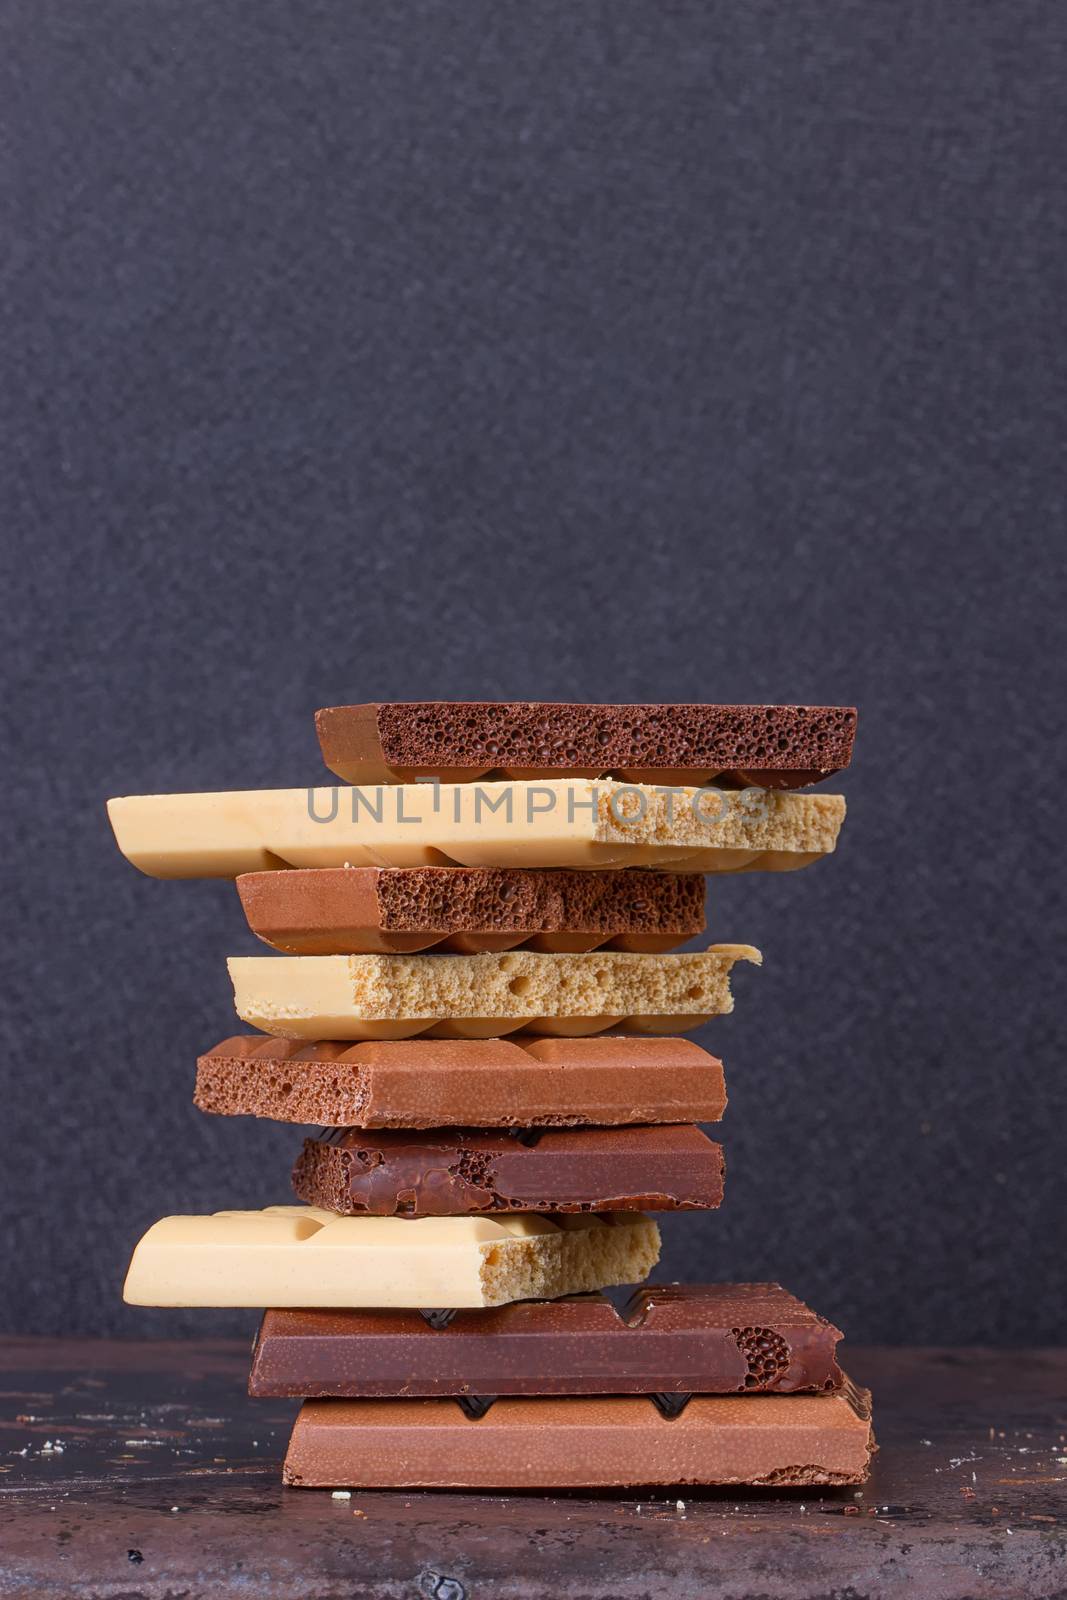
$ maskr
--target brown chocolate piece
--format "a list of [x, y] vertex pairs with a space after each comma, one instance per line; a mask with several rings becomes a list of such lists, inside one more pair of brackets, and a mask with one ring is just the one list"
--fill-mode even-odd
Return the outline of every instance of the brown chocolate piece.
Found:
[[347, 867], [251, 873], [237, 877], [238, 890], [251, 930], [271, 946], [290, 954], [409, 953], [436, 947], [459, 952], [504, 951], [521, 946], [548, 952], [581, 952], [604, 948], [654, 953], [673, 949], [704, 931], [704, 880], [701, 875], [640, 869], [595, 871], [581, 870], [423, 866], [407, 868]]
[[254, 1395], [310, 1398], [626, 1394], [664, 1394], [829, 1391], [843, 1382], [835, 1353], [841, 1332], [777, 1284], [652, 1285], [637, 1289], [620, 1313], [603, 1294], [591, 1294], [550, 1301], [524, 1301], [493, 1309], [444, 1313], [435, 1327], [420, 1311], [266, 1311], [253, 1353], [249, 1392]]
[[419, 1217], [491, 1212], [659, 1211], [718, 1207], [723, 1197], [724, 1162], [722, 1149], [692, 1124], [611, 1128], [504, 1131], [445, 1129], [431, 1134], [393, 1130], [370, 1132], [353, 1127], [306, 1141], [292, 1173], [293, 1191], [305, 1202], [340, 1214]]
[[294, 1427], [283, 1471], [284, 1481], [293, 1486], [355, 1488], [549, 1489], [734, 1484], [783, 1487], [856, 1484], [866, 1481], [874, 1448], [869, 1394], [846, 1381], [843, 1388], [830, 1394], [699, 1396], [675, 1419], [666, 1419], [646, 1397], [501, 1398], [482, 1418], [472, 1419], [453, 1400], [421, 1399], [305, 1400]]
[[801, 787], [819, 781], [850, 763], [856, 723], [856, 708], [767, 705], [653, 704], [615, 705], [526, 702], [434, 702], [376, 703], [319, 709], [315, 718], [325, 764], [335, 773], [354, 784], [400, 782], [430, 776], [446, 781], [463, 781], [491, 773], [522, 780], [561, 774], [592, 777], [617, 776], [628, 781], [692, 785], [715, 780], [725, 786]]
[[257, 1034], [228, 1038], [198, 1060], [194, 1101], [202, 1111], [226, 1115], [255, 1115], [288, 1122], [339, 1127], [385, 1128], [581, 1126], [718, 1121], [727, 1105], [722, 1064], [690, 1040], [669, 1037], [616, 1035], [550, 1038], [519, 1034], [504, 1039], [305, 1043]]

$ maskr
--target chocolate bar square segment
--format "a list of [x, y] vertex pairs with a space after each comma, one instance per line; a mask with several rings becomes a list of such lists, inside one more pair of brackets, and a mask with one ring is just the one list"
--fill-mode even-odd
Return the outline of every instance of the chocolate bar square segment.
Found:
[[292, 1175], [293, 1190], [304, 1202], [339, 1214], [419, 1217], [504, 1212], [654, 1211], [717, 1208], [723, 1197], [724, 1165], [722, 1149], [692, 1124], [642, 1127], [502, 1131], [446, 1129], [434, 1134], [388, 1130], [376, 1132], [353, 1128], [306, 1140]]
[[704, 930], [704, 880], [701, 875], [640, 869], [592, 871], [584, 870], [422, 866], [323, 868], [242, 874], [236, 884], [250, 928], [267, 943], [286, 954], [409, 953], [434, 948], [458, 952], [503, 951], [522, 946], [549, 952], [584, 952], [602, 947], [650, 953], [672, 950]]
[[547, 1301], [526, 1301], [489, 1310], [456, 1312], [429, 1323], [419, 1312], [267, 1310], [254, 1349], [249, 1388], [252, 1395], [309, 1398], [495, 1395], [786, 1393], [832, 1391], [843, 1379], [835, 1355], [841, 1332], [777, 1284], [651, 1285], [637, 1289], [621, 1313], [600, 1293]]
[[777, 705], [653, 704], [622, 705], [526, 702], [434, 702], [374, 703], [319, 709], [315, 718], [324, 763], [336, 774], [355, 785], [404, 782], [433, 776], [443, 782], [466, 781], [492, 774], [523, 780], [565, 774], [593, 777], [612, 775], [634, 782], [696, 785], [715, 780], [722, 784], [793, 788], [815, 783], [850, 764], [856, 725], [856, 708]]
[[589, 1038], [543, 1038], [520, 1033], [506, 1039], [304, 1043], [255, 1034], [227, 1038], [198, 1060], [194, 1103], [205, 1112], [226, 1115], [253, 1115], [306, 1125], [373, 1128], [613, 1126], [648, 1123], [717, 1122], [727, 1105], [722, 1063], [687, 1038], [607, 1034]]
[[869, 1393], [847, 1382], [837, 1393], [819, 1394], [695, 1397], [676, 1419], [662, 1416], [649, 1398], [613, 1395], [590, 1398], [500, 1398], [479, 1418], [468, 1417], [454, 1399], [305, 1400], [293, 1430], [283, 1470], [284, 1482], [297, 1487], [512, 1490], [690, 1485], [805, 1487], [859, 1484], [866, 1480], [874, 1447]]

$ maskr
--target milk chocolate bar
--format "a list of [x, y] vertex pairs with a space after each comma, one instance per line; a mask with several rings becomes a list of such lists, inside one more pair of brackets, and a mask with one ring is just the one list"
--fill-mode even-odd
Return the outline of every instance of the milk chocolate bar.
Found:
[[444, 1129], [435, 1134], [344, 1129], [306, 1140], [292, 1174], [293, 1189], [300, 1200], [339, 1214], [417, 1217], [509, 1212], [655, 1211], [715, 1208], [722, 1202], [724, 1175], [723, 1150], [692, 1124], [644, 1127], [503, 1131]]
[[761, 962], [761, 954], [749, 945], [718, 945], [701, 952], [659, 955], [606, 952], [555, 955], [528, 951], [471, 955], [387, 955], [231, 957], [228, 962], [237, 1013], [248, 1024], [280, 1037], [314, 1039], [401, 1039], [427, 1033], [442, 1037], [495, 1037], [524, 1028], [532, 1033], [577, 1035], [603, 1032], [621, 1023], [639, 1032], [685, 1032], [733, 1009], [728, 976], [736, 961]]
[[646, 866], [685, 872], [793, 870], [832, 852], [846, 811], [843, 797], [833, 795], [630, 786], [604, 780], [566, 779], [536, 783], [415, 784], [369, 789], [324, 788], [120, 797], [107, 802], [109, 817], [121, 852], [145, 874], [164, 878], [225, 877], [285, 867], [464, 865], [468, 866], [595, 869]]
[[467, 781], [491, 773], [525, 780], [563, 772], [592, 777], [612, 774], [634, 782], [698, 784], [714, 779], [724, 784], [792, 788], [813, 784], [850, 764], [856, 724], [856, 708], [769, 705], [655, 704], [613, 705], [524, 702], [431, 702], [377, 703], [325, 708], [316, 713], [316, 727], [326, 766], [353, 784], [396, 782], [428, 777], [449, 781]]
[[493, 1306], [520, 1299], [557, 1296], [645, 1279], [659, 1257], [659, 1233], [654, 1221], [637, 1213], [562, 1216], [555, 1219], [529, 1214], [494, 1217], [341, 1217], [320, 1208], [276, 1205], [262, 1210], [164, 1218], [147, 1231], [135, 1248], [123, 1290], [126, 1303], [145, 1306], [228, 1307], [412, 1307], [421, 1308]]
[[698, 874], [637, 870], [536, 869], [426, 866], [391, 868], [365, 867], [305, 869], [242, 874], [236, 884], [250, 928], [267, 943], [288, 954], [409, 953], [433, 948], [466, 953], [509, 950], [521, 946], [548, 952], [584, 952], [601, 947], [653, 953], [671, 950], [704, 930], [704, 879]]
[[625, 1396], [499, 1399], [482, 1418], [473, 1419], [452, 1399], [305, 1400], [293, 1429], [283, 1471], [284, 1482], [297, 1487], [381, 1488], [550, 1489], [672, 1485], [825, 1486], [864, 1483], [874, 1448], [869, 1394], [846, 1381], [839, 1391], [823, 1394], [703, 1395], [692, 1400], [678, 1418], [664, 1418], [648, 1398]]
[[603, 1035], [586, 1038], [549, 1038], [516, 1033], [507, 1039], [305, 1043], [255, 1035], [227, 1038], [198, 1060], [194, 1101], [203, 1112], [227, 1115], [253, 1115], [306, 1125], [375, 1128], [582, 1126], [719, 1121], [727, 1104], [722, 1063], [687, 1038]]
[[491, 1397], [515, 1395], [658, 1394], [662, 1411], [678, 1410], [688, 1394], [826, 1391], [841, 1387], [842, 1375], [835, 1356], [841, 1332], [776, 1284], [653, 1285], [637, 1289], [620, 1313], [604, 1295], [592, 1294], [550, 1301], [525, 1301], [490, 1310], [443, 1313], [429, 1319], [416, 1311], [266, 1311], [256, 1342], [248, 1388], [252, 1395], [311, 1398], [451, 1396], [464, 1400], [470, 1409], [484, 1410]]

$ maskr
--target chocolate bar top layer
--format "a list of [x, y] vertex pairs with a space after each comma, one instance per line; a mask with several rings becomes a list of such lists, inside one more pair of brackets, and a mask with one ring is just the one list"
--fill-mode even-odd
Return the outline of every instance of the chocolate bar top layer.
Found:
[[724, 1175], [723, 1150], [692, 1124], [643, 1127], [505, 1131], [445, 1129], [435, 1134], [349, 1129], [306, 1140], [292, 1174], [293, 1190], [302, 1201], [343, 1215], [432, 1216], [487, 1212], [648, 1211], [715, 1208], [722, 1202]]
[[823, 1394], [694, 1397], [679, 1417], [668, 1420], [643, 1396], [504, 1398], [474, 1421], [452, 1400], [414, 1399], [306, 1400], [294, 1426], [282, 1475], [287, 1484], [306, 1487], [520, 1489], [604, 1488], [645, 1485], [734, 1484], [782, 1487], [857, 1484], [866, 1480], [874, 1447], [869, 1394], [846, 1381], [838, 1392]]
[[746, 1393], [834, 1390], [843, 1382], [835, 1355], [841, 1332], [777, 1284], [652, 1285], [636, 1290], [620, 1313], [600, 1293], [551, 1301], [526, 1301], [491, 1310], [444, 1313], [433, 1326], [420, 1312], [268, 1310], [262, 1320], [253, 1355], [248, 1391], [257, 1396], [320, 1397], [504, 1396], [508, 1395]]
[[434, 702], [376, 703], [319, 709], [315, 718], [325, 764], [335, 773], [354, 784], [400, 781], [431, 776], [450, 782], [492, 774], [520, 779], [563, 773], [595, 777], [611, 775], [635, 782], [650, 781], [696, 784], [718, 779], [728, 784], [792, 788], [814, 783], [850, 765], [857, 718], [856, 708], [769, 705], [653, 704], [613, 705], [526, 702]]
[[250, 927], [263, 941], [288, 954], [409, 953], [437, 947], [466, 953], [509, 950], [521, 945], [548, 952], [583, 952], [601, 947], [654, 953], [672, 949], [704, 931], [704, 878], [698, 874], [636, 870], [534, 869], [424, 866], [407, 868], [345, 867], [243, 874], [236, 885]]
[[722, 1063], [688, 1039], [668, 1037], [611, 1035], [583, 1038], [551, 1038], [517, 1034], [506, 1039], [304, 1043], [256, 1034], [227, 1038], [198, 1060], [194, 1102], [202, 1111], [225, 1115], [254, 1115], [293, 1123], [362, 1128], [505, 1127], [609, 1125], [719, 1121], [727, 1104]]

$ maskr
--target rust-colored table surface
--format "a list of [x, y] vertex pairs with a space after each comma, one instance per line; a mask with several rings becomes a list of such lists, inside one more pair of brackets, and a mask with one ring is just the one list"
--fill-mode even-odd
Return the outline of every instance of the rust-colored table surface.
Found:
[[201, 1597], [446, 1600], [627, 1600], [801, 1597], [1031, 1600], [1067, 1594], [1067, 1351], [850, 1350], [848, 1371], [874, 1389], [879, 1456], [865, 1490], [647, 1493], [613, 1496], [358, 1492], [347, 1500], [281, 1486], [280, 1465], [295, 1404], [246, 1398], [248, 1350], [231, 1342], [90, 1342], [0, 1339], [0, 1596], [91, 1596], [95, 1600], [197, 1600]]

